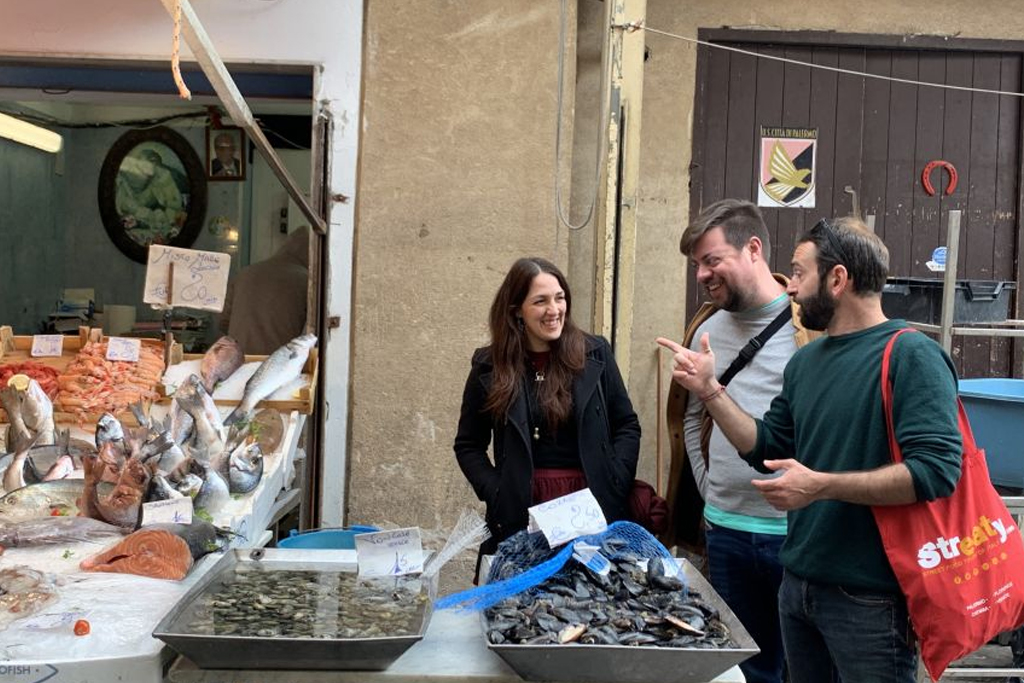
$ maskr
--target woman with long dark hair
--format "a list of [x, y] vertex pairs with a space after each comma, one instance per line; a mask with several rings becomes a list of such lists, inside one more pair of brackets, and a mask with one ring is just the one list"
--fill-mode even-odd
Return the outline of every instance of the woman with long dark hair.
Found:
[[[527, 527], [529, 507], [589, 486], [609, 522], [629, 518], [629, 496], [638, 460], [640, 426], [607, 340], [582, 332], [571, 319], [571, 294], [564, 275], [550, 262], [536, 257], [518, 259], [508, 272], [493, 301], [489, 316], [491, 344], [475, 351], [465, 388], [454, 450], [460, 467], [480, 500], [487, 504], [486, 518], [493, 537], [480, 550], [491, 553], [498, 542]], [[493, 462], [488, 456], [488, 446], [493, 444]]]

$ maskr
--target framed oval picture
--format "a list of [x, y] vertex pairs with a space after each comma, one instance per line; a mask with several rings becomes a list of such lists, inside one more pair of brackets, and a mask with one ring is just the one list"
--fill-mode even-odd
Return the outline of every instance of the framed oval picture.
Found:
[[126, 256], [140, 263], [147, 263], [148, 248], [152, 243], [189, 248], [201, 232], [206, 210], [207, 190], [204, 165], [193, 147], [184, 137], [167, 127], [128, 131], [111, 146], [101, 168], [98, 192], [99, 208], [104, 227], [114, 243]]

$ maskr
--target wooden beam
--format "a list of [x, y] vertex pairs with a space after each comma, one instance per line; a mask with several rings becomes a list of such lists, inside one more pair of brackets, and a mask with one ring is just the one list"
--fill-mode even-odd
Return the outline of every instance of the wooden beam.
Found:
[[176, 9], [180, 5], [183, 35], [193, 54], [234, 123], [244, 129], [264, 159], [317, 233], [321, 235], [326, 235], [326, 222], [313, 208], [310, 202], [285, 167], [257, 124], [244, 98], [241, 94], [191, 5], [190, 0], [160, 0], [173, 19]]

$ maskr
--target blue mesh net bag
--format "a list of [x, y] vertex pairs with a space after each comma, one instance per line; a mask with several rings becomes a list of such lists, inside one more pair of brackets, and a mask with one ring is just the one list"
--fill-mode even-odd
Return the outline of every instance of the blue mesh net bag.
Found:
[[500, 544], [491, 564], [486, 583], [476, 588], [446, 596], [435, 603], [437, 609], [457, 608], [473, 610], [483, 610], [496, 605], [506, 599], [533, 589], [562, 572], [572, 563], [583, 562], [587, 568], [587, 575], [600, 584], [609, 567], [619, 563], [645, 561], [651, 566], [675, 562], [670, 553], [658, 540], [642, 527], [631, 522], [614, 522], [602, 533], [577, 538], [560, 548], [551, 549], [542, 533], [519, 532]]

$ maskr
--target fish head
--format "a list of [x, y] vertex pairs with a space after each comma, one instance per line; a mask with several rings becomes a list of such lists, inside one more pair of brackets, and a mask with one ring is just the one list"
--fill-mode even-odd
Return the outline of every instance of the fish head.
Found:
[[103, 443], [123, 440], [124, 436], [123, 427], [117, 418], [111, 413], [104, 413], [98, 420], [96, 428], [95, 439], [97, 448], [101, 448]]
[[194, 474], [190, 473], [183, 476], [176, 485], [176, 489], [183, 494], [191, 497], [195, 497], [201, 489], [204, 483], [202, 478]]
[[29, 423], [38, 425], [44, 420], [49, 418], [52, 419], [53, 413], [53, 404], [49, 398], [35, 379], [30, 379], [27, 387], [24, 392], [20, 392], [23, 396], [22, 414]]
[[197, 411], [202, 411], [208, 394], [202, 383], [201, 379], [196, 374], [192, 374], [177, 387], [174, 395], [174, 399], [185, 412], [195, 417]]

